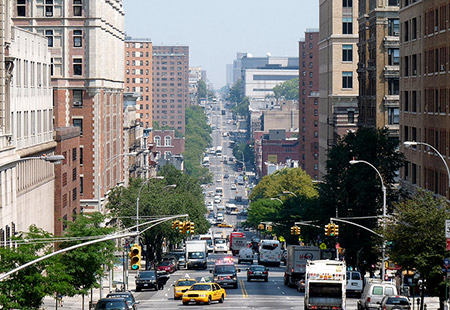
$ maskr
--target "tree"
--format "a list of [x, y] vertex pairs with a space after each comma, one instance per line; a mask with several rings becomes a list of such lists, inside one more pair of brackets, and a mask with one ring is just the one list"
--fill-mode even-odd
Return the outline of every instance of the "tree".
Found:
[[[84, 296], [88, 293], [91, 288], [99, 287], [99, 280], [104, 274], [105, 266], [111, 268], [115, 260], [114, 252], [115, 248], [115, 241], [105, 241], [75, 249], [65, 253], [60, 258], [61, 263], [65, 266], [67, 274], [70, 276], [70, 284], [74, 287], [72, 291], [66, 292], [67, 296], [72, 296], [80, 294], [83, 296], [83, 306], [84, 304]], [[76, 238], [90, 236], [102, 236], [107, 235], [113, 232], [115, 228], [104, 226], [106, 217], [98, 212], [90, 214], [78, 214], [75, 221], [66, 221], [64, 222], [67, 227], [65, 231], [65, 236], [69, 238]], [[86, 241], [73, 239], [59, 244], [62, 249], [85, 242]]]
[[247, 171], [251, 171], [253, 170], [255, 165], [254, 154], [254, 150], [251, 144], [245, 143], [239, 143], [234, 146], [234, 147], [232, 151], [233, 155], [238, 161], [242, 162], [243, 158], [245, 161], [245, 167]]
[[235, 84], [230, 88], [229, 93], [228, 99], [230, 102], [238, 104], [239, 103], [244, 99], [243, 84], [242, 79], [238, 79]]
[[273, 88], [274, 95], [277, 100], [283, 98], [287, 100], [298, 100], [299, 98], [299, 78], [295, 78], [284, 82], [278, 85]]
[[205, 82], [203, 80], [199, 80], [197, 86], [198, 84], [197, 91], [197, 103], [201, 103], [200, 102], [201, 99], [205, 99], [208, 93], [207, 87]]
[[[388, 192], [388, 210], [392, 210], [390, 203], [396, 200], [397, 194], [392, 185], [395, 181], [396, 173], [404, 163], [404, 156], [397, 151], [398, 141], [389, 137], [388, 129], [361, 128], [357, 131], [348, 133], [345, 137], [339, 139], [336, 145], [329, 150], [326, 166], [327, 173], [324, 179], [324, 183], [320, 184], [320, 219], [322, 224], [328, 223], [330, 217], [350, 217], [373, 216], [382, 214], [382, 205], [383, 199], [380, 179], [373, 168], [365, 164], [350, 165], [349, 161], [354, 158], [367, 161], [376, 167], [380, 172]], [[377, 262], [377, 257], [380, 257], [381, 240], [369, 232], [351, 225], [341, 224], [339, 242], [346, 252], [346, 260], [348, 265], [358, 267], [363, 271], [367, 270], [372, 271]], [[359, 224], [374, 230], [379, 222], [375, 219], [357, 220]]]
[[240, 102], [231, 109], [233, 112], [239, 115], [244, 118], [248, 118], [249, 114], [249, 110], [250, 102], [248, 97], [244, 97]]
[[[388, 249], [389, 260], [398, 264], [405, 270], [416, 270], [420, 275], [420, 279], [425, 282], [426, 281], [428, 292], [434, 296], [438, 295], [442, 303], [445, 295], [445, 286], [443, 282], [442, 264], [444, 259], [449, 256], [449, 252], [445, 249], [445, 222], [450, 211], [450, 204], [443, 198], [435, 198], [430, 192], [420, 191], [413, 197], [394, 204], [395, 210], [392, 221], [389, 221], [384, 234], [391, 245]], [[421, 308], [423, 310], [424, 290], [421, 290]]]
[[[72, 290], [69, 284], [70, 276], [66, 274], [64, 266], [59, 261], [59, 257], [55, 256], [34, 264], [13, 274], [8, 278], [0, 282], [0, 308], [5, 309], [39, 309], [45, 296], [52, 295], [56, 292], [68, 292]], [[1, 260], [0, 269], [0, 273], [7, 272], [15, 268], [38, 258], [43, 255], [53, 252], [53, 244], [50, 242], [33, 242], [34, 239], [52, 238], [53, 235], [33, 225], [31, 225], [28, 232], [21, 233], [17, 236], [13, 237], [10, 242], [19, 244], [15, 247], [0, 247], [0, 254]]]

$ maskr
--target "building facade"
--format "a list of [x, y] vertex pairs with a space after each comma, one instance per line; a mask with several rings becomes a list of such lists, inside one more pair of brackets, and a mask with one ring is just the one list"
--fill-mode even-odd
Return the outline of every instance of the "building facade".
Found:
[[69, 2], [53, 1], [31, 1], [13, 0], [14, 24], [27, 30], [46, 36], [51, 54], [51, 72], [54, 100], [54, 127], [76, 126], [80, 128], [80, 142], [79, 153], [84, 159], [79, 174], [80, 182], [83, 186], [81, 204], [85, 211], [102, 209], [105, 194], [113, 187], [122, 182], [124, 178], [122, 153], [123, 149], [123, 119], [124, 55], [124, 13], [121, 0], [102, 0], [88, 1], [78, 0]]
[[167, 126], [177, 130], [184, 135], [185, 131], [185, 107], [190, 103], [189, 92], [189, 47], [185, 46], [153, 46], [153, 55], [152, 82], [153, 92], [152, 107], [153, 111], [152, 114], [153, 122], [157, 122], [160, 127]]
[[406, 165], [401, 171], [401, 186], [413, 193], [418, 188], [429, 190], [448, 199], [450, 198], [448, 174], [442, 160], [448, 161], [450, 154], [450, 114], [449, 99], [450, 87], [449, 46], [450, 34], [449, 9], [450, 1], [446, 0], [428, 1], [419, 1], [408, 0], [401, 1], [400, 16], [400, 43], [401, 70], [400, 87], [400, 134], [401, 142], [414, 141], [430, 144], [442, 154], [443, 160], [431, 149], [423, 145], [406, 148], [401, 143], [401, 150], [405, 154], [407, 161]]
[[299, 162], [302, 169], [306, 171], [311, 178], [317, 180], [319, 176], [319, 83], [319, 74], [318, 70], [319, 64], [319, 29], [307, 29], [305, 33], [305, 38], [299, 42], [299, 126], [300, 155]]
[[358, 2], [353, 0], [320, 0], [319, 21], [320, 25], [319, 38], [319, 178], [326, 174], [326, 162], [329, 150], [336, 142], [339, 136], [343, 136], [350, 130], [356, 130], [358, 117], [358, 94], [359, 88], [356, 72], [357, 66], [356, 51], [358, 40], [358, 28], [357, 24], [358, 12]]
[[125, 43], [125, 91], [140, 94], [137, 100], [136, 105], [138, 116], [137, 121], [145, 128], [152, 128], [152, 43], [150, 39], [140, 39], [126, 38]]
[[359, 1], [359, 34], [358, 53], [359, 57], [358, 68], [359, 92], [359, 108], [358, 125], [389, 129], [390, 137], [398, 139], [399, 135], [399, 67], [400, 63], [399, 48], [400, 31], [399, 18], [399, 0], [367, 1]]

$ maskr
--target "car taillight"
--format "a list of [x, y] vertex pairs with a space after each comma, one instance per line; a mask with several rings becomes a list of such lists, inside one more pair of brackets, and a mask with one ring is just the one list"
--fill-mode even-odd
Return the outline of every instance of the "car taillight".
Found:
[[268, 274], [268, 271], [264, 271], [264, 274]]
[[249, 271], [249, 274], [253, 274], [253, 272], [251, 271]]
[[385, 307], [384, 305], [383, 310], [386, 310], [386, 306]]
[[367, 299], [368, 304], [369, 303], [370, 303], [371, 300], [369, 296]]

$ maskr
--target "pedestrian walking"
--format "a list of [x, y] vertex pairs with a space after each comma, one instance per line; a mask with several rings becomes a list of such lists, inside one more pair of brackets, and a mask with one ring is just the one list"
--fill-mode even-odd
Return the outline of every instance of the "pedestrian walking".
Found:
[[57, 292], [57, 297], [58, 305], [59, 307], [63, 307], [63, 298], [62, 294], [58, 293]]

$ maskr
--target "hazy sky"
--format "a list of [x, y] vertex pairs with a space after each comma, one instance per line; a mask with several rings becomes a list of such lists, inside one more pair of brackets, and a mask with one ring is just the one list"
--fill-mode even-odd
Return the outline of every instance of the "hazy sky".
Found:
[[188, 45], [190, 49], [190, 66], [200, 66], [207, 71], [207, 76], [217, 90], [226, 84], [226, 64], [231, 64], [236, 57], [236, 52], [248, 52], [256, 56], [264, 56], [269, 52], [274, 56], [298, 56], [298, 41], [304, 37], [304, 33], [307, 28], [318, 28], [319, 0], [189, 0], [124, 0], [125, 16], [125, 26], [127, 35], [136, 38], [150, 38], [154, 45]]

